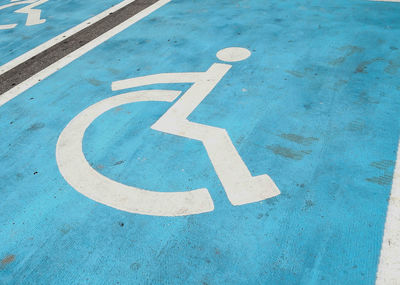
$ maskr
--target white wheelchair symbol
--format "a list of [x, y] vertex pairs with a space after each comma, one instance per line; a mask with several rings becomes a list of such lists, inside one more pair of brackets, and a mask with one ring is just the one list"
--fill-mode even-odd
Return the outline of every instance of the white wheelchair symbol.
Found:
[[[98, 202], [127, 212], [159, 216], [179, 216], [203, 213], [214, 210], [213, 201], [207, 189], [203, 188], [182, 192], [160, 192], [142, 189], [122, 184], [105, 177], [92, 168], [85, 157], [82, 148], [82, 141], [86, 130], [96, 118], [105, 112], [118, 106], [135, 102], [148, 101], [161, 101], [172, 102], [180, 95], [182, 91], [168, 90], [145, 90], [121, 94], [103, 100], [90, 106], [75, 117], [63, 130], [57, 142], [56, 153], [57, 164], [64, 179], [76, 190], [86, 196]], [[214, 63], [206, 72], [180, 73], [164, 73], [128, 79], [112, 83], [112, 90], [118, 90], [155, 84], [166, 83], [194, 83], [191, 87], [151, 127], [153, 130], [201, 141], [205, 148], [230, 202], [234, 205], [242, 205], [267, 199], [279, 195], [280, 191], [268, 175], [252, 176], [233, 144], [226, 130], [224, 129], [192, 122], [187, 119], [188, 117], [230, 69], [233, 65], [220, 63]], [[231, 47], [219, 51], [216, 56], [221, 60], [227, 62], [241, 61], [248, 58], [252, 54], [245, 48]]]
[[[26, 6], [15, 11], [15, 13], [27, 14], [27, 17], [25, 25], [28, 26], [36, 25], [45, 23], [46, 21], [45, 19], [41, 19], [41, 10], [39, 9], [33, 9], [40, 5], [41, 5], [49, 0], [27, 0], [23, 1], [15, 0], [11, 0], [11, 3], [4, 5], [0, 6], [0, 10], [1, 10], [15, 6], [26, 4], [30, 4]], [[12, 29], [16, 27], [18, 25], [16, 24], [8, 24], [6, 25], [0, 25], [0, 30]]]

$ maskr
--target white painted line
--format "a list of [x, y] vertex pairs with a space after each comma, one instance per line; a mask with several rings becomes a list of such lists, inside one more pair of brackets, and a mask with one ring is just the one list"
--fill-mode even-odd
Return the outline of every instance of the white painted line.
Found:
[[[82, 30], [87, 27], [95, 23], [104, 18], [110, 14], [122, 8], [135, 1], [136, 0], [125, 0], [118, 4], [89, 19], [65, 32], [53, 38], [31, 50], [27, 52], [5, 64], [0, 67], [0, 75], [15, 67], [23, 62], [27, 60], [60, 42]], [[34, 1], [24, 1], [13, 4], [16, 5], [23, 3], [31, 3]], [[6, 6], [0, 6], [0, 10], [1, 9]]]
[[400, 285], [400, 140], [399, 142], [396, 164], [395, 168], [393, 181], [389, 203], [381, 252], [381, 253], [376, 282], [377, 285]]
[[[1, 106], [36, 84], [67, 65], [78, 58], [99, 45], [108, 40], [114, 36], [150, 14], [156, 10], [160, 8], [172, 0], [160, 0], [147, 8], [136, 14], [124, 22], [115, 27], [83, 46], [54, 63], [31, 77], [8, 91], [4, 93], [0, 96], [0, 106]], [[134, 1], [130, 0], [128, 1], [123, 1], [128, 4]]]
[[18, 24], [8, 24], [6, 25], [0, 25], [0, 30], [3, 30], [15, 28], [17, 25]]

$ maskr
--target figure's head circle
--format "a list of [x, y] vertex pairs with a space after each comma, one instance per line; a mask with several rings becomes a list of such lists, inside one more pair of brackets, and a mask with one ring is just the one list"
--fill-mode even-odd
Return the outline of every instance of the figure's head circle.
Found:
[[247, 49], [239, 47], [229, 47], [218, 51], [216, 55], [218, 59], [222, 61], [231, 62], [235, 62], [244, 60], [251, 56], [251, 52]]

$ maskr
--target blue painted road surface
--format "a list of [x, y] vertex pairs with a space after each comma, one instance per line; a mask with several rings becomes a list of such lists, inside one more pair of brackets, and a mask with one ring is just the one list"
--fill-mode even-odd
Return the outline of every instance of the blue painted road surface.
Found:
[[[174, 0], [0, 107], [0, 260], [0, 283], [7, 284], [375, 284], [399, 139], [400, 81], [400, 3], [360, 1], [266, 1], [254, 0], [192, 1]], [[87, 2], [93, 10], [101, 7]]]
[[88, 19], [121, 2], [120, 0], [89, 0], [81, 1], [71, 0], [67, 1], [57, 0], [36, 0], [18, 1], [0, 0], [0, 65], [2, 65], [60, 34]]

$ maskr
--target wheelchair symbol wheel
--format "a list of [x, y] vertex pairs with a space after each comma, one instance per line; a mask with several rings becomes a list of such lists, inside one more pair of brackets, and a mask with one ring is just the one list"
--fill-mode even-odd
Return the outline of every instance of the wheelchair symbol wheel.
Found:
[[[208, 190], [204, 188], [180, 192], [161, 192], [129, 186], [110, 179], [104, 176], [91, 167], [84, 155], [82, 148], [82, 141], [86, 130], [98, 116], [111, 109], [126, 104], [145, 101], [157, 101], [172, 102], [183, 92], [174, 90], [144, 90], [121, 94], [105, 99], [90, 106], [75, 117], [65, 128], [60, 135], [57, 143], [56, 156], [58, 167], [65, 180], [76, 190], [89, 198], [101, 203], [124, 211], [146, 215], [165, 216], [179, 216], [197, 214], [213, 211], [214, 205]], [[187, 118], [230, 69], [233, 65], [218, 63], [214, 63], [206, 72], [180, 73], [166, 73], [133, 78], [115, 82], [111, 85], [113, 90], [120, 90], [154, 84], [183, 83], [194, 83], [151, 128], [158, 131], [201, 141], [224, 188], [230, 202], [234, 205], [241, 205], [259, 201], [279, 195], [280, 191], [270, 177], [266, 174], [254, 177], [250, 173], [233, 144], [226, 130], [211, 126], [190, 122]], [[251, 53], [247, 49], [234, 47], [219, 51], [216, 56], [221, 60], [231, 62], [240, 61], [249, 57]]]

